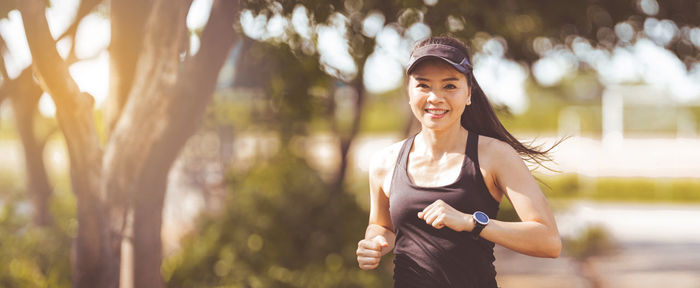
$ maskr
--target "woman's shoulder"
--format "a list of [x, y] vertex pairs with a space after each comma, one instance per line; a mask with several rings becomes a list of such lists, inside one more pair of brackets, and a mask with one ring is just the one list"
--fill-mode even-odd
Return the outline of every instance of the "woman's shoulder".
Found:
[[479, 134], [478, 145], [479, 143], [479, 150], [498, 150], [512, 148], [509, 144], [504, 141], [491, 137]]
[[370, 174], [375, 175], [385, 175], [388, 171], [392, 171], [396, 163], [398, 156], [403, 145], [407, 139], [403, 139], [403, 140], [396, 142], [377, 151], [371, 156], [370, 167]]
[[[487, 168], [488, 166], [492, 166], [495, 168], [503, 166], [502, 164], [510, 163], [512, 161], [522, 161], [522, 159], [516, 150], [511, 145], [506, 142], [489, 136], [479, 135], [478, 147], [479, 161], [482, 167]], [[488, 165], [493, 163], [494, 165]]]

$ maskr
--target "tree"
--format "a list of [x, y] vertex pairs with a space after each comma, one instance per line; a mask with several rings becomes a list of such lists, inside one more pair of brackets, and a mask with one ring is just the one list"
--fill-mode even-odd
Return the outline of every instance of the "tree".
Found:
[[49, 212], [49, 203], [53, 192], [46, 171], [42, 155], [46, 142], [54, 131], [44, 132], [44, 135], [39, 135], [35, 128], [36, 120], [46, 120], [38, 118], [37, 107], [42, 91], [34, 82], [28, 69], [15, 79], [10, 80], [4, 68], [4, 62], [0, 61], [3, 78], [7, 79], [1, 88], [0, 94], [10, 99], [14, 113], [16, 126], [23, 148], [25, 164], [25, 170], [27, 174], [27, 190], [33, 205], [33, 222], [36, 226], [43, 227], [52, 225], [52, 218]]
[[[195, 132], [215, 87], [218, 72], [222, 66], [236, 37], [232, 28], [238, 6], [233, 0], [215, 1], [208, 23], [202, 32], [200, 52], [180, 60], [187, 39], [185, 19], [191, 0], [172, 3], [168, 1], [112, 1], [112, 15], [116, 21], [113, 43], [113, 62], [126, 64], [116, 65], [110, 96], [110, 103], [117, 103], [108, 117], [110, 127], [105, 144], [101, 146], [93, 117], [93, 97], [81, 92], [68, 73], [66, 61], [59, 56], [56, 50], [47, 47], [56, 47], [44, 15], [45, 3], [41, 0], [29, 0], [16, 3], [24, 18], [24, 25], [33, 60], [34, 73], [42, 90], [50, 94], [56, 106], [58, 124], [68, 146], [72, 187], [77, 199], [78, 230], [74, 245], [75, 253], [73, 282], [75, 287], [118, 287], [121, 249], [128, 214], [133, 212], [133, 237], [134, 251], [140, 258], [134, 264], [134, 287], [159, 287], [163, 286], [160, 274], [161, 252], [160, 229], [168, 170], [187, 138]], [[117, 43], [142, 38], [141, 47], [130, 51], [122, 51]], [[133, 3], [147, 9], [137, 9], [134, 27], [126, 24]]]

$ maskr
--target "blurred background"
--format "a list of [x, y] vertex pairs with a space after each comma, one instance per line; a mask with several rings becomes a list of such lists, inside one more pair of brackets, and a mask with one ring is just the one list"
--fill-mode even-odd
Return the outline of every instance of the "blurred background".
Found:
[[[110, 283], [126, 287], [392, 287], [392, 254], [385, 256], [378, 270], [362, 271], [356, 265], [355, 250], [368, 222], [368, 164], [374, 152], [419, 131], [407, 104], [403, 71], [412, 43], [432, 35], [452, 35], [466, 42], [471, 50], [475, 76], [498, 111], [501, 121], [518, 139], [546, 147], [565, 137], [569, 137], [552, 151], [551, 170], [531, 166], [555, 213], [565, 248], [559, 259], [537, 259], [496, 247], [496, 264], [500, 287], [700, 287], [700, 27], [700, 2], [692, 0], [536, 1], [361, 0], [259, 1], [198, 0], [173, 3], [182, 7], [179, 17], [159, 18], [164, 1], [54, 0], [7, 1], [0, 3], [1, 68], [0, 87], [0, 287], [92, 287], [79, 276], [104, 270], [84, 270], [83, 243], [107, 243], [102, 238], [81, 242], [90, 218], [101, 219], [99, 231], [117, 231], [108, 255], [117, 262]], [[100, 152], [94, 169], [79, 169], [87, 150], [72, 149], [77, 134], [64, 111], [86, 111], [95, 128], [87, 134]], [[93, 96], [92, 110], [55, 101], [60, 94]], [[43, 36], [26, 23], [46, 17], [49, 45], [33, 46], [33, 37]], [[175, 75], [148, 70], [160, 54], [169, 55]], [[160, 169], [145, 169], [160, 149], [175, 151]], [[208, 58], [202, 79], [188, 76], [189, 63]], [[517, 215], [505, 198], [498, 218], [518, 222]], [[158, 127], [186, 127], [178, 143]], [[62, 92], [51, 74], [76, 85], [80, 91]], [[126, 76], [135, 84], [124, 92], [115, 92], [114, 84]], [[160, 195], [138, 185], [149, 181], [165, 183]], [[152, 129], [121, 129], [132, 123], [165, 123]], [[179, 107], [169, 101], [190, 103], [169, 114], [158, 114], [158, 107]], [[152, 133], [162, 146], [118, 140], [149, 138]], [[150, 79], [171, 90], [140, 89]], [[220, 19], [232, 21], [221, 30], [206, 30]], [[163, 44], [151, 36], [164, 34], [179, 39]], [[81, 179], [95, 180], [94, 189], [81, 190]], [[42, 55], [54, 53], [60, 61], [50, 62]], [[131, 62], [121, 59], [127, 50], [132, 51]], [[216, 46], [227, 48], [215, 60]], [[128, 183], [113, 191], [109, 183]], [[137, 269], [141, 263], [153, 263], [150, 269]], [[132, 70], [117, 70], [128, 62]], [[113, 171], [135, 171], [114, 176]], [[140, 227], [157, 231], [147, 235]], [[163, 253], [143, 254], [150, 249]], [[114, 117], [114, 104], [121, 116]]]

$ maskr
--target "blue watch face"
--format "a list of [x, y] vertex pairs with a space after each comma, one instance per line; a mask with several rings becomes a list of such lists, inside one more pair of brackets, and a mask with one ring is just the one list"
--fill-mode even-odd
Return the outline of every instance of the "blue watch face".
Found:
[[484, 213], [480, 211], [478, 211], [474, 213], [474, 216], [475, 218], [479, 223], [484, 225], [488, 223], [489, 219], [489, 217]]

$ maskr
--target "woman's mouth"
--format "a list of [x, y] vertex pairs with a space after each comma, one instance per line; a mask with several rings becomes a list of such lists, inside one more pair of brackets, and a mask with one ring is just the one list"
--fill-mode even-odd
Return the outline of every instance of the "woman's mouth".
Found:
[[432, 108], [428, 109], [423, 110], [428, 114], [429, 114], [431, 118], [442, 118], [450, 110], [444, 109], [435, 109]]

